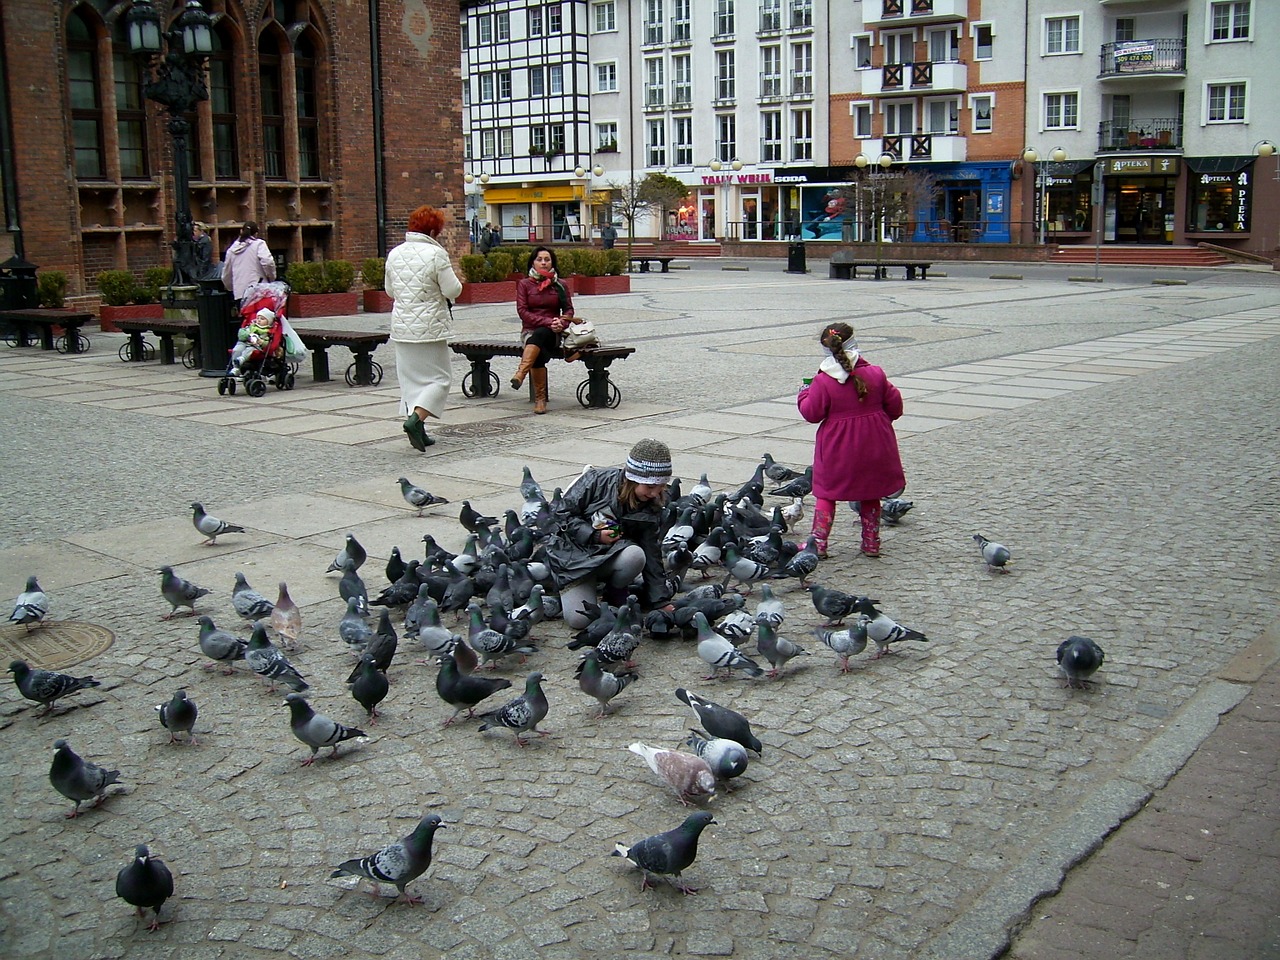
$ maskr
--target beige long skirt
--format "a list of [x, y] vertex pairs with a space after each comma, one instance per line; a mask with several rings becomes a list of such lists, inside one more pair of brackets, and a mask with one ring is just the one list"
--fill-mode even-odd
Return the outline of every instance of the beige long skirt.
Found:
[[441, 417], [446, 405], [451, 385], [451, 370], [450, 353], [446, 339], [426, 342], [394, 341], [397, 373], [401, 394], [401, 415], [407, 416], [416, 407], [421, 407], [437, 418]]

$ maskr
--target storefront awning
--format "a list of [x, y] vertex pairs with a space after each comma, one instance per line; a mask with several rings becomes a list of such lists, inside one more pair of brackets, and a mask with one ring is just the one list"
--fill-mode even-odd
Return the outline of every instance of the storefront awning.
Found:
[[1244, 169], [1257, 158], [1251, 156], [1226, 156], [1222, 157], [1185, 157], [1184, 162], [1194, 173], [1235, 173]]
[[1050, 176], [1063, 177], [1073, 177], [1092, 169], [1097, 162], [1097, 159], [1076, 159], [1078, 160], [1048, 161], [1045, 165], [1046, 171]]

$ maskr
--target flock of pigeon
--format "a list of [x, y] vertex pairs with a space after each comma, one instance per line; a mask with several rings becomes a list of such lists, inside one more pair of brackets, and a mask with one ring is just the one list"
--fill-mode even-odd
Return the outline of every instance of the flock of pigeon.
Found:
[[[644, 612], [634, 595], [616, 607], [603, 601], [583, 611], [592, 619], [566, 646], [579, 653], [575, 669], [580, 690], [598, 704], [597, 720], [606, 717], [614, 700], [639, 677], [635, 656], [644, 639], [692, 641], [712, 680], [722, 673], [778, 679], [789, 662], [810, 652], [782, 634], [787, 610], [779, 591], [795, 580], [825, 621], [812, 635], [835, 655], [841, 674], [870, 641], [878, 659], [899, 642], [929, 640], [922, 632], [901, 625], [877, 608], [877, 601], [809, 581], [821, 563], [814, 537], [801, 544], [783, 538], [803, 516], [813, 469], [797, 473], [765, 454], [752, 477], [736, 491], [715, 494], [705, 476], [685, 495], [673, 479], [661, 533], [666, 571], [675, 599], [665, 607]], [[387, 676], [402, 636], [437, 661], [436, 692], [453, 711], [442, 724], [476, 719], [479, 730], [508, 729], [523, 747], [550, 711], [540, 671], [529, 672], [521, 695], [477, 714], [476, 709], [513, 682], [492, 672], [507, 658], [539, 655], [534, 635], [540, 623], [563, 613], [543, 543], [555, 529], [560, 490], [548, 500], [526, 465], [520, 487], [523, 505], [500, 518], [484, 516], [463, 500], [459, 520], [468, 533], [463, 551], [452, 555], [426, 534], [424, 559], [406, 561], [395, 547], [384, 571], [388, 584], [372, 596], [360, 574], [369, 554], [352, 533], [325, 572], [341, 574], [337, 591], [347, 606], [334, 632], [359, 660], [345, 682], [372, 726], [391, 687]], [[310, 751], [301, 764], [309, 767], [325, 747], [335, 756], [342, 742], [369, 735], [314, 711], [304, 694], [310, 684], [286, 655], [302, 637], [302, 616], [282, 580], [273, 603], [237, 573], [231, 597], [235, 612], [251, 626], [248, 640], [200, 615], [197, 642], [210, 670], [220, 663], [229, 675], [242, 660], [273, 689], [285, 684], [291, 731]], [[686, 804], [709, 801], [746, 771], [750, 756], [763, 753], [747, 717], [683, 687], [674, 696], [689, 707], [700, 729], [691, 729], [680, 750], [634, 742], [628, 747]], [[342, 862], [331, 876], [353, 876], [393, 885], [409, 903], [421, 902], [404, 888], [428, 869], [440, 817], [428, 814], [409, 835], [367, 857]], [[702, 831], [716, 820], [700, 809], [674, 829], [613, 851], [641, 870], [643, 889], [665, 876], [682, 892], [693, 893], [680, 874], [693, 863]], [[76, 805], [66, 816], [76, 818], [84, 801], [102, 802], [121, 774], [81, 758], [61, 739], [57, 741], [49, 779], [56, 790]], [[117, 894], [139, 910], [151, 909], [156, 930], [162, 905], [173, 892], [173, 878], [164, 864], [141, 845], [117, 877]], [[16, 659], [8, 667], [22, 696], [52, 711], [59, 699], [100, 684], [98, 680], [42, 670]], [[1056, 659], [1068, 685], [1083, 688], [1103, 661], [1103, 651], [1089, 638], [1071, 636], [1059, 646]], [[171, 743], [194, 740], [199, 709], [184, 688], [154, 710]], [[183, 608], [194, 617], [197, 602], [210, 592], [163, 566], [160, 587], [170, 618]], [[50, 603], [33, 575], [18, 598], [10, 621], [32, 630], [46, 619]], [[192, 504], [193, 524], [211, 545], [222, 535], [245, 532]], [[1009, 548], [975, 534], [982, 560], [990, 571], [1008, 570]], [[418, 509], [449, 503], [400, 477], [405, 502]], [[883, 507], [887, 522], [898, 523], [913, 503], [888, 497]], [[460, 633], [445, 626], [442, 615], [467, 621]], [[765, 512], [766, 495], [788, 500]], [[403, 611], [401, 634], [391, 620], [391, 610]], [[746, 647], [754, 637], [756, 656], [769, 664], [768, 673]], [[748, 598], [759, 586], [754, 611], [747, 611]]]

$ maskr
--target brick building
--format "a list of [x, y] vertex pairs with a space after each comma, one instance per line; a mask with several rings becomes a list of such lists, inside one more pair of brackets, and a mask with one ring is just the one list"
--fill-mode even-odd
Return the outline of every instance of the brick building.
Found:
[[[209, 98], [187, 117], [191, 125], [189, 174], [192, 217], [209, 224], [215, 250], [225, 250], [245, 220], [254, 219], [281, 263], [315, 259], [361, 260], [397, 243], [412, 208], [426, 202], [447, 210], [450, 247], [466, 243], [462, 190], [458, 3], [447, 0], [346, 0], [203, 0], [213, 18], [214, 49], [208, 68]], [[175, 230], [171, 140], [163, 106], [143, 99], [144, 71], [128, 51], [127, 4], [109, 0], [6, 0], [0, 7], [0, 85], [0, 177], [6, 217], [0, 260], [17, 251], [41, 268], [66, 271], [70, 296], [93, 295], [96, 272], [168, 264]], [[166, 25], [182, 11], [182, 0], [156, 0]]]

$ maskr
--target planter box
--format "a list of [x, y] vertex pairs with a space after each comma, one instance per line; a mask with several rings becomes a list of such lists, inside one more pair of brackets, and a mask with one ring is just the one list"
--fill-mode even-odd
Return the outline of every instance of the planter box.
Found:
[[462, 292], [455, 302], [461, 304], [514, 302], [516, 298], [517, 281], [499, 281], [486, 283], [464, 283]]
[[623, 275], [608, 275], [598, 277], [576, 276], [577, 293], [584, 295], [613, 294], [630, 293], [630, 277]]
[[99, 325], [102, 332], [121, 332], [119, 327], [114, 324], [116, 320], [158, 320], [164, 318], [164, 309], [162, 304], [132, 304], [121, 306], [102, 304], [100, 308]]
[[392, 311], [394, 300], [382, 290], [367, 289], [362, 292], [362, 305], [365, 313], [388, 313]]
[[290, 293], [286, 315], [293, 318], [321, 317], [357, 314], [359, 305], [359, 292], [312, 294], [303, 295]]

